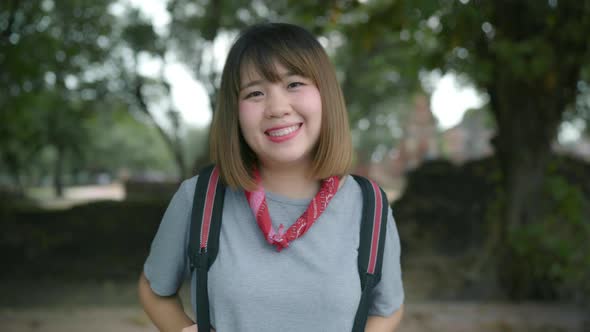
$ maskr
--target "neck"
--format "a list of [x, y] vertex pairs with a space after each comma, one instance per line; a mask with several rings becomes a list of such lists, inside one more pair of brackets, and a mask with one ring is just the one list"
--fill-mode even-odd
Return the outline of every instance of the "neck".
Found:
[[301, 198], [313, 198], [319, 190], [320, 186], [320, 181], [312, 178], [308, 175], [308, 168], [304, 167], [295, 167], [291, 168], [285, 167], [271, 167], [261, 166], [260, 169], [262, 184], [266, 190], [287, 197], [296, 199]]

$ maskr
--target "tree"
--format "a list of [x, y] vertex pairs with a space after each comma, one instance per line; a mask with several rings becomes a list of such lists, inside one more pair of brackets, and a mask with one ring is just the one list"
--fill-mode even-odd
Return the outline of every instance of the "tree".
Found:
[[[121, 100], [127, 102], [131, 111], [135, 111], [148, 120], [151, 126], [155, 128], [171, 154], [176, 165], [178, 178], [182, 179], [189, 175], [184, 154], [184, 144], [182, 137], [183, 128], [180, 118], [180, 113], [173, 105], [170, 94], [170, 84], [165, 80], [163, 72], [166, 64], [166, 46], [165, 38], [157, 33], [149, 19], [145, 17], [136, 9], [127, 8], [127, 12], [124, 14], [125, 20], [119, 20], [116, 31], [113, 37], [113, 49], [111, 56], [119, 66], [114, 70], [111, 79], [117, 81], [120, 86], [124, 87], [120, 93]], [[141, 71], [141, 57], [160, 62], [160, 72], [152, 77], [148, 76]], [[164, 108], [167, 124], [158, 120], [153, 109], [157, 106]]]
[[129, 171], [131, 175], [148, 171], [157, 171], [167, 174], [174, 174], [176, 164], [169, 156], [169, 148], [162, 139], [156, 128], [143, 122], [130, 112], [125, 104], [114, 105], [111, 112], [101, 114], [90, 119], [85, 125], [91, 139], [83, 155], [79, 160], [79, 168], [84, 170], [90, 174], [103, 173], [111, 173], [117, 170], [124, 170]]
[[20, 175], [34, 159], [43, 145], [52, 145], [57, 152], [53, 167], [56, 193], [61, 196], [63, 187], [63, 166], [68, 154], [77, 154], [82, 149], [86, 136], [79, 123], [80, 119], [91, 116], [88, 101], [98, 97], [100, 81], [87, 75], [91, 69], [98, 67], [108, 52], [101, 43], [110, 30], [112, 17], [106, 14], [110, 1], [55, 2], [51, 1], [15, 1], [1, 3], [0, 20], [0, 47], [4, 50], [0, 54], [0, 89], [3, 93], [0, 97], [0, 107], [4, 121], [0, 125], [2, 148], [2, 162], [19, 182]]
[[[590, 61], [590, 40], [587, 33], [590, 29], [590, 1], [562, 0], [537, 1], [533, 0], [510, 1], [450, 0], [409, 2], [377, 1], [386, 4], [377, 16], [368, 18], [367, 25], [387, 30], [390, 24], [378, 18], [385, 16], [401, 19], [401, 32], [406, 31], [421, 49], [420, 58], [428, 68], [465, 74], [471, 83], [489, 96], [489, 107], [498, 132], [492, 142], [500, 165], [502, 176], [503, 202], [501, 218], [497, 222], [497, 233], [492, 250], [499, 249], [505, 262], [509, 261], [509, 237], [512, 231], [522, 226], [535, 223], [543, 218], [543, 208], [539, 206], [543, 193], [551, 148], [560, 125], [565, 118], [587, 117], [587, 102]], [[389, 31], [397, 34], [395, 24]]]
[[551, 1], [545, 2], [526, 0], [522, 1], [441, 1], [439, 8], [423, 13], [424, 20], [436, 19], [440, 21], [441, 30], [436, 35], [438, 41], [431, 54], [432, 64], [447, 70], [455, 70], [467, 74], [475, 85], [488, 94], [490, 99], [490, 109], [494, 117], [498, 132], [493, 142], [502, 169], [505, 200], [504, 218], [501, 222], [500, 237], [504, 242], [511, 228], [535, 222], [543, 211], [538, 207], [551, 146], [566, 110], [575, 103], [583, 69], [590, 64], [590, 41], [586, 33], [590, 28], [590, 1]]

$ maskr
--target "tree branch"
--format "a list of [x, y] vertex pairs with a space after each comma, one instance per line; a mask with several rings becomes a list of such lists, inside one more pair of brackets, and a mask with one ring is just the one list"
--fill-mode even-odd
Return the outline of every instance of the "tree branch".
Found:
[[155, 119], [155, 118], [149, 109], [142, 93], [142, 89], [144, 85], [142, 78], [137, 78], [134, 89], [134, 95], [138, 103], [140, 109], [150, 120], [155, 126], [165, 143], [169, 148], [172, 153], [178, 168], [180, 177], [184, 177], [186, 174], [186, 168], [184, 164], [184, 159], [182, 153], [181, 148], [170, 136], [164, 129]]
[[7, 39], [11, 35], [13, 31], [13, 27], [17, 10], [18, 8], [18, 4], [19, 0], [12, 0], [10, 12], [8, 20], [8, 24], [4, 30], [0, 31], [0, 36]]

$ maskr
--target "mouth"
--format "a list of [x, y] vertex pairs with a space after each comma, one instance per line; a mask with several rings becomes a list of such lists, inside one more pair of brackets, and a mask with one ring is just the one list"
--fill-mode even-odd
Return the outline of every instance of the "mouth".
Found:
[[266, 131], [265, 130], [265, 135], [272, 137], [281, 137], [286, 136], [298, 130], [302, 125], [302, 123], [297, 124], [286, 127], [278, 128], [273, 128]]

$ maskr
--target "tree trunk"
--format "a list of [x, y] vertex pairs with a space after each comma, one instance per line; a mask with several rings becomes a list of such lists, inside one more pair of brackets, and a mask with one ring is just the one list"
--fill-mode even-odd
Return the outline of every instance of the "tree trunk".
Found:
[[535, 86], [530, 82], [520, 81], [513, 77], [499, 73], [493, 83], [487, 89], [490, 96], [491, 107], [497, 124], [498, 132], [493, 142], [502, 173], [502, 181], [505, 198], [503, 218], [500, 229], [500, 243], [505, 246], [510, 229], [535, 222], [543, 212], [540, 205], [545, 176], [551, 154], [551, 146], [557, 136], [557, 132], [562, 119], [562, 115], [571, 96], [558, 86]]
[[510, 237], [511, 232], [519, 227], [541, 221], [546, 211], [543, 210], [543, 191], [548, 164], [551, 154], [551, 145], [555, 138], [566, 103], [560, 94], [555, 91], [547, 91], [505, 75], [499, 75], [488, 90], [491, 105], [497, 124], [498, 132], [493, 141], [501, 172], [503, 189], [502, 208], [495, 230], [495, 243], [490, 246], [495, 251], [497, 275], [501, 284], [511, 298], [515, 299], [530, 296], [533, 285], [526, 285], [522, 283], [523, 278], [519, 278], [521, 261], [515, 258]]
[[559, 2], [557, 10], [550, 9], [533, 1], [497, 1], [490, 8], [492, 15], [489, 21], [494, 28], [495, 36], [491, 42], [487, 37], [479, 40], [475, 58], [484, 59], [491, 69], [490, 74], [482, 83], [490, 98], [490, 104], [497, 126], [497, 135], [492, 141], [502, 174], [502, 211], [492, 226], [494, 239], [489, 246], [500, 265], [496, 265], [500, 278], [503, 273], [508, 283], [504, 285], [511, 296], [531, 296], [525, 292], [531, 288], [519, 275], [525, 261], [515, 256], [510, 238], [511, 231], [525, 225], [542, 221], [546, 213], [543, 203], [545, 178], [551, 153], [551, 146], [555, 139], [566, 108], [574, 102], [577, 92], [576, 85], [580, 77], [581, 69], [587, 62], [589, 47], [587, 35], [564, 31], [564, 26], [578, 26], [578, 31], [586, 31], [590, 23], [587, 3], [578, 1]]
[[63, 176], [64, 149], [60, 146], [57, 146], [57, 158], [55, 161], [54, 178], [53, 176], [54, 188], [54, 192], [56, 197], [63, 198], [64, 195]]
[[173, 139], [166, 132], [162, 126], [158, 124], [153, 115], [150, 111], [145, 100], [142, 93], [143, 83], [142, 79], [138, 77], [135, 87], [134, 94], [141, 111], [147, 116], [154, 125], [172, 154], [178, 171], [179, 179], [184, 179], [187, 175], [187, 169], [180, 141], [180, 139]]

